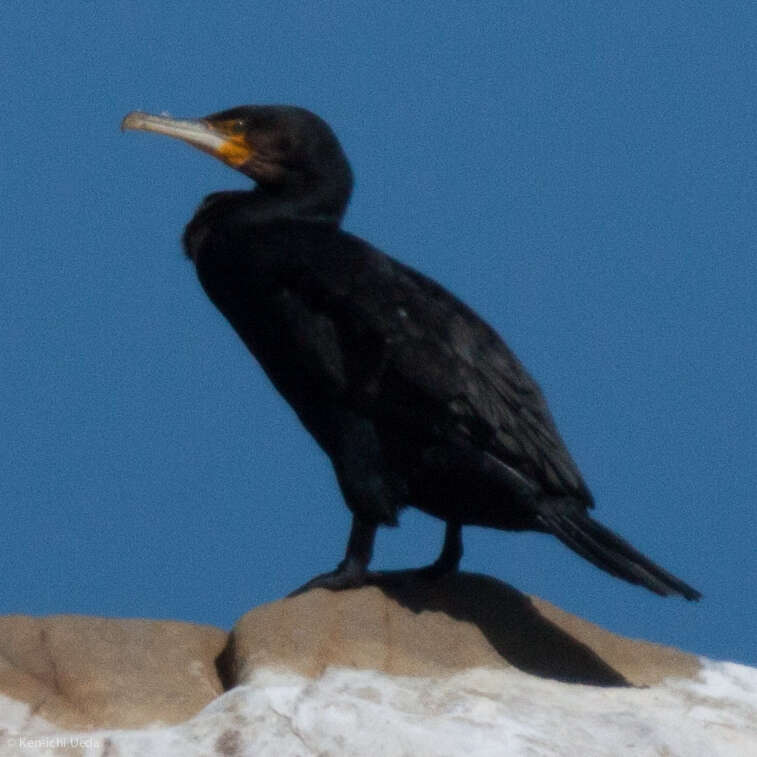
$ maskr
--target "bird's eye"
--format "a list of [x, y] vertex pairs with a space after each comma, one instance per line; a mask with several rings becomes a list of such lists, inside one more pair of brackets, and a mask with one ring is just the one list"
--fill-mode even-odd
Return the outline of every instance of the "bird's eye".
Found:
[[244, 130], [244, 121], [241, 119], [232, 119], [226, 122], [228, 127], [229, 131], [238, 134], [242, 133]]

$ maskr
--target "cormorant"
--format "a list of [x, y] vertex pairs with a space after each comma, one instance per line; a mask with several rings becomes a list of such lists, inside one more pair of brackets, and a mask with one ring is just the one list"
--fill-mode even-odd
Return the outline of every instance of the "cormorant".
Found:
[[345, 557], [335, 571], [318, 575], [303, 587], [347, 588], [382, 579], [385, 574], [368, 572], [377, 526], [396, 524], [399, 509], [410, 504], [447, 522], [444, 546], [436, 563], [411, 573], [433, 578], [457, 569], [462, 555], [462, 527], [469, 524], [508, 530], [532, 530], [550, 533], [602, 570], [663, 595], [678, 594], [692, 601], [701, 595], [589, 516], [594, 501], [556, 428], [540, 389], [496, 332], [462, 302], [433, 281], [339, 228], [353, 185], [351, 168], [333, 130], [316, 114], [293, 106], [242, 106], [191, 121], [134, 112], [126, 116], [121, 128], [156, 132], [179, 138], [225, 162], [256, 182], [251, 190], [219, 192], [207, 196], [184, 231], [183, 245], [208, 296], [222, 312], [331, 461], [353, 520]]

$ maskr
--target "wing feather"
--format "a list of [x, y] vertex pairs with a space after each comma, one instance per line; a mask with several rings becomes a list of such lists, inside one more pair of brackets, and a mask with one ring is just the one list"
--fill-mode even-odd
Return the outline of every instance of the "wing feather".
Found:
[[[339, 360], [339, 374], [346, 374], [344, 393], [358, 411], [374, 419], [377, 424], [402, 424], [406, 431], [435, 444], [464, 441], [517, 471], [549, 494], [576, 497], [591, 507], [591, 496], [557, 430], [540, 389], [502, 339], [480, 317], [437, 283], [357, 240], [351, 257], [347, 246], [341, 243], [338, 261], [325, 256], [311, 259], [292, 281], [287, 297], [300, 297], [314, 317], [334, 323], [333, 338], [338, 344], [322, 343], [323, 362]], [[322, 327], [321, 334], [332, 333]]]

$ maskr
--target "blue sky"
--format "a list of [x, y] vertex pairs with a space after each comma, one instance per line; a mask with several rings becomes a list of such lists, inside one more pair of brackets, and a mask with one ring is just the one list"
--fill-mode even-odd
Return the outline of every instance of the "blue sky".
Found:
[[[184, 619], [227, 626], [253, 606], [279, 597], [341, 559], [350, 522], [328, 463], [202, 291], [180, 249], [180, 233], [203, 196], [214, 190], [247, 186], [245, 178], [187, 146], [158, 136], [119, 133], [120, 118], [132, 108], [194, 117], [242, 103], [293, 103], [313, 109], [331, 123], [343, 143], [358, 179], [345, 227], [442, 282], [475, 308], [505, 337], [544, 389], [563, 434], [596, 497], [597, 517], [706, 595], [699, 605], [660, 598], [600, 573], [549, 536], [466, 529], [464, 569], [488, 573], [620, 633], [676, 645], [710, 656], [757, 664], [757, 573], [755, 566], [757, 435], [755, 335], [757, 272], [757, 11], [753, 5], [725, 3], [290, 3], [78, 4], [4, 2], [0, 8], [1, 193], [0, 198], [0, 502], [0, 612], [92, 614]], [[417, 566], [434, 558], [441, 544], [442, 524], [411, 510], [377, 540], [377, 567]]]

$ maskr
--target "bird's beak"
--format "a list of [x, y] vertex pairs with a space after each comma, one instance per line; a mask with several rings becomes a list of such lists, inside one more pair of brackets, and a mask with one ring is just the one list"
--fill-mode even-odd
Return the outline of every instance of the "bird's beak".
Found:
[[237, 121], [221, 122], [213, 122], [201, 119], [176, 119], [165, 116], [153, 115], [137, 111], [133, 111], [126, 115], [121, 124], [121, 130], [141, 130], [163, 134], [180, 139], [214, 156], [237, 170], [254, 156], [254, 149], [248, 142], [244, 133], [239, 130]]

